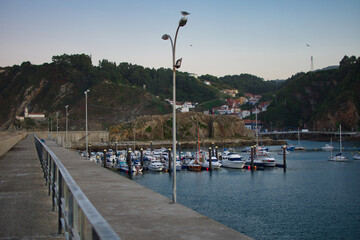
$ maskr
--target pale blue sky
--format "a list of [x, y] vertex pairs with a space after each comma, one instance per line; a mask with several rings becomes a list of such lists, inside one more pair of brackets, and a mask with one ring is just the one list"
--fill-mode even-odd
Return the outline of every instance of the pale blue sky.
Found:
[[[54, 1], [44, 0], [0, 0], [0, 66], [20, 65], [24, 60], [36, 64], [50, 62], [53, 55], [83, 53], [92, 55], [93, 64], [98, 66], [98, 61], [104, 59], [117, 63], [126, 62], [152, 68], [171, 67], [171, 51], [170, 42], [162, 40], [161, 36], [166, 33], [174, 37], [178, 22], [181, 17], [180, 10], [190, 11], [187, 25], [180, 29], [176, 52], [176, 58], [184, 57], [180, 71], [219, 76], [248, 73], [270, 80], [275, 79], [285, 79], [298, 72], [310, 70], [310, 57], [313, 56], [315, 69], [338, 64], [344, 55], [360, 56], [360, 0], [224, 0], [220, 1], [208, 0], [185, 0], [181, 1], [165, 0], [103, 0], [99, 1], [71, 0]], [[312, 46], [307, 48], [306, 42]]]

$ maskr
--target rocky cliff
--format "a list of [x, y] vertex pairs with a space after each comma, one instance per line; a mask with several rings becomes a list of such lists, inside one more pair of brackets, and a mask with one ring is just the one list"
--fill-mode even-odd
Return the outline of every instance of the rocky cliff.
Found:
[[[177, 135], [179, 140], [197, 140], [199, 131], [199, 139], [206, 139], [245, 138], [253, 136], [253, 132], [246, 130], [243, 120], [236, 116], [222, 116], [206, 115], [201, 113], [191, 112], [185, 113], [177, 114]], [[123, 141], [130, 140], [168, 140], [172, 138], [172, 125], [173, 121], [172, 114], [166, 114], [168, 115], [144, 116], [139, 117], [131, 121], [110, 127], [110, 139], [115, 140]]]

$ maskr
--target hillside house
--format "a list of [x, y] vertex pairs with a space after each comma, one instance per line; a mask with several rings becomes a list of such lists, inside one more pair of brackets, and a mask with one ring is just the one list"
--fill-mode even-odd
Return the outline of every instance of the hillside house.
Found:
[[239, 117], [243, 119], [250, 116], [251, 115], [251, 111], [249, 110], [241, 110], [239, 114]]
[[[196, 103], [194, 103], [187, 101], [183, 103], [179, 102], [176, 102], [175, 108], [180, 111], [183, 112], [188, 112], [191, 110], [189, 109], [196, 108], [194, 107], [198, 104]], [[173, 105], [173, 101], [169, 99], [165, 99], [165, 101], [172, 105]]]
[[268, 106], [269, 106], [270, 103], [268, 102], [262, 102], [264, 103], [260, 103], [258, 106], [258, 107], [262, 113], [263, 112], [266, 111]]
[[259, 129], [263, 128], [262, 127], [262, 123], [261, 121], [257, 121], [257, 122], [256, 124], [256, 120], [244, 119], [245, 128], [249, 129], [250, 130], [255, 130], [257, 125], [258, 130]]
[[236, 97], [237, 93], [238, 95], [238, 90], [236, 89], [226, 89], [222, 90], [223, 93], [228, 95], [232, 97]]

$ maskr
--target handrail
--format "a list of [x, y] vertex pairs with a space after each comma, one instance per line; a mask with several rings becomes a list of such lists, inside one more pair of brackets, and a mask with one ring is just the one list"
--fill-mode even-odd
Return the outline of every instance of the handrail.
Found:
[[104, 218], [100, 214], [88, 199], [76, 183], [67, 170], [58, 158], [49, 148], [46, 144], [45, 144], [34, 134], [35, 143], [38, 154], [44, 173], [44, 177], [49, 188], [49, 195], [52, 194], [53, 206], [53, 210], [57, 207], [58, 215], [58, 233], [61, 234], [64, 232], [66, 239], [111, 239], [121, 240], [115, 232]]

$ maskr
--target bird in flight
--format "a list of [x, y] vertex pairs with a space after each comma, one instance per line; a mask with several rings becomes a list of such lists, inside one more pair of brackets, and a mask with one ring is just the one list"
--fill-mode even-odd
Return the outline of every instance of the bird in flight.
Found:
[[184, 16], [186, 16], [190, 14], [190, 13], [185, 11], [181, 11], [181, 14]]
[[310, 47], [310, 44], [306, 44], [306, 46]]

